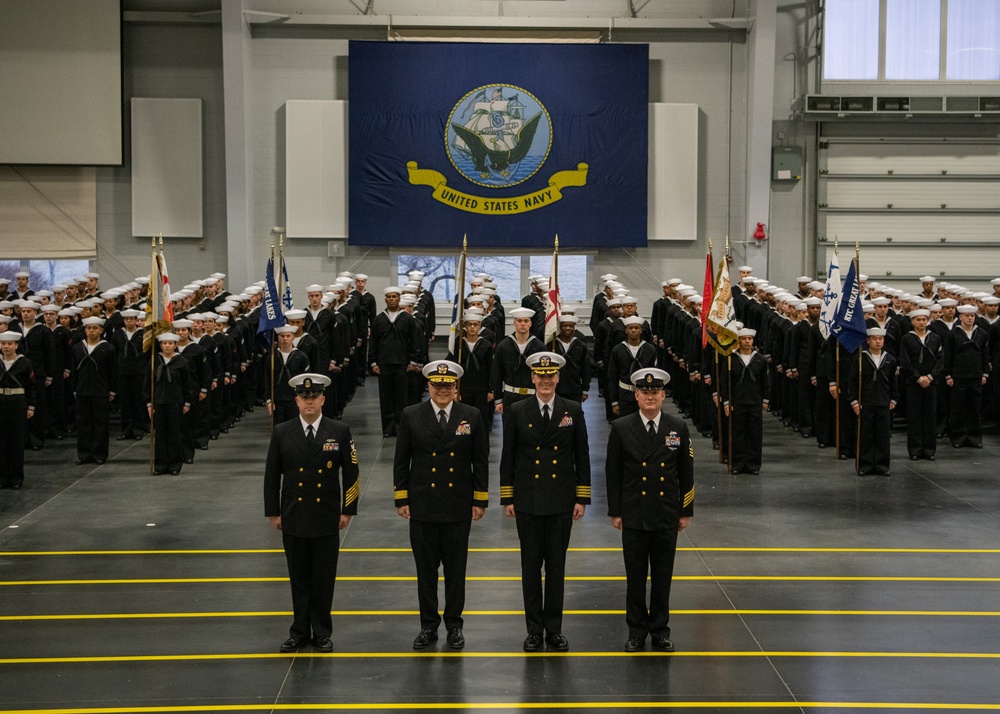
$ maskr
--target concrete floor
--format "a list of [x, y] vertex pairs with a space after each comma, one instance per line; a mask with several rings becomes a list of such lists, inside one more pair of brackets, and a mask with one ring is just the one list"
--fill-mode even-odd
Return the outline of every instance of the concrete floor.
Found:
[[[72, 442], [52, 442], [40, 453], [30, 453], [25, 489], [0, 493], [0, 709], [33, 712], [383, 710], [649, 710], [695, 708], [712, 711], [1000, 709], [1000, 501], [997, 464], [1000, 442], [992, 430], [982, 450], [941, 448], [936, 462], [906, 460], [904, 434], [894, 434], [892, 478], [855, 478], [852, 462], [840, 462], [765, 415], [764, 466], [759, 476], [729, 476], [707, 439], [696, 436], [695, 520], [680, 540], [672, 602], [675, 654], [625, 654], [624, 575], [618, 535], [606, 516], [603, 464], [608, 427], [595, 400], [586, 405], [592, 450], [594, 503], [574, 528], [568, 564], [565, 628], [570, 653], [525, 655], [515, 522], [502, 518], [494, 469], [487, 516], [472, 529], [464, 652], [411, 650], [418, 627], [414, 573], [405, 522], [394, 513], [391, 472], [394, 441], [380, 438], [376, 384], [370, 380], [347, 410], [362, 466], [360, 513], [343, 536], [335, 609], [335, 653], [280, 655], [276, 648], [287, 636], [291, 605], [279, 535], [262, 516], [262, 467], [268, 440], [267, 419], [259, 408], [177, 476], [148, 477], [148, 442], [112, 443], [113, 456], [104, 466], [75, 466]], [[500, 457], [499, 418], [492, 439], [494, 462]]]

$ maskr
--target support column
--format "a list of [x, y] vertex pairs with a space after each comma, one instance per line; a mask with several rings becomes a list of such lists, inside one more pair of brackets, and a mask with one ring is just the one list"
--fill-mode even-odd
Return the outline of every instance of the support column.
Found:
[[754, 0], [750, 6], [754, 14], [753, 24], [748, 37], [748, 57], [746, 179], [745, 183], [746, 227], [745, 234], [738, 239], [746, 242], [746, 261], [754, 270], [754, 275], [765, 277], [768, 272], [769, 239], [763, 242], [754, 241], [753, 236], [757, 222], [765, 224], [770, 236], [770, 211], [772, 130], [775, 72], [776, 0]]
[[224, 85], [225, 147], [227, 230], [227, 286], [234, 291], [240, 290], [256, 278], [257, 271], [253, 268], [252, 221], [252, 176], [253, 166], [251, 132], [251, 31], [244, 18], [243, 0], [222, 0], [223, 81]]

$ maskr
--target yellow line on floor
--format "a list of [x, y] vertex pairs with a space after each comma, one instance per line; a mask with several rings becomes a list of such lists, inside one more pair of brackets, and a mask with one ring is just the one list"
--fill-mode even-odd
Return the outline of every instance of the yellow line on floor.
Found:
[[[942, 583], [1000, 583], [1000, 577], [931, 577], [909, 576], [814, 576], [804, 575], [782, 576], [758, 575], [674, 575], [673, 581], [759, 581], [778, 582], [919, 582]], [[96, 585], [141, 584], [198, 584], [288, 582], [288, 577], [222, 577], [218, 578], [151, 578], [32, 580], [0, 581], [0, 586]], [[337, 582], [416, 582], [416, 576], [337, 576]], [[566, 581], [587, 582], [625, 581], [625, 576], [566, 576]], [[466, 581], [487, 582], [520, 582], [521, 576], [469, 576]]]
[[[677, 551], [692, 552], [782, 553], [845, 553], [878, 554], [1000, 554], [1000, 549], [897, 548], [843, 548], [821, 547], [678, 547]], [[283, 554], [283, 549], [167, 549], [163, 550], [75, 550], [53, 551], [0, 551], [0, 557], [55, 556], [97, 556], [154, 555]], [[340, 548], [341, 553], [363, 554], [368, 553], [411, 553], [411, 548], [348, 548]], [[470, 548], [469, 553], [519, 553], [518, 547], [496, 547], [492, 548]], [[621, 552], [621, 547], [569, 547], [569, 552]]]
[[621, 651], [542, 652], [502, 651], [479, 652], [471, 651], [428, 651], [418, 652], [409, 650], [380, 652], [337, 652], [329, 653], [303, 652], [290, 654], [274, 653], [243, 653], [164, 655], [144, 655], [6, 658], [0, 658], [0, 665], [41, 664], [59, 664], [131, 662], [172, 662], [205, 661], [258, 660], [289, 658], [370, 659], [470, 658], [475, 659], [551, 657], [549, 658], [588, 658], [655, 657], [730, 658], [834, 658], [970, 659], [983, 660], [1000, 659], [1000, 653], [954, 652], [896, 652], [776, 651], [699, 651], [666, 653], [649, 651], [632, 653]]
[[551, 701], [533, 702], [513, 701], [506, 702], [390, 702], [262, 704], [146, 706], [3, 710], [0, 714], [163, 714], [190, 712], [271, 711], [360, 710], [372, 711], [383, 710], [411, 711], [416, 710], [489, 710], [512, 709], [534, 710], [557, 709], [676, 709], [823, 709], [878, 710], [932, 710], [991, 711], [1000, 710], [1000, 703], [888, 702], [711, 701], [609, 701], [605, 702]]
[[[680, 609], [671, 611], [672, 616], [734, 615], [747, 616], [835, 616], [839, 617], [858, 616], [920, 617], [1000, 617], [1000, 611], [841, 610], [746, 609]], [[205, 611], [201, 612], [129, 613], [101, 613], [0, 615], [0, 622], [35, 621], [157, 619], [210, 618], [291, 617], [292, 611]], [[415, 616], [419, 614], [419, 610], [337, 610], [330, 614], [339, 617], [363, 616], [374, 617]], [[626, 613], [622, 609], [570, 609], [563, 612], [567, 615], [594, 616], [620, 616]], [[465, 610], [463, 616], [488, 616], [492, 617], [523, 616], [524, 610]]]

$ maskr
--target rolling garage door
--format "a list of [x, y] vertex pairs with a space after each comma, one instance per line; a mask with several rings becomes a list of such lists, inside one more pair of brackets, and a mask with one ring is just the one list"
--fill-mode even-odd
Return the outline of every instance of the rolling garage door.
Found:
[[979, 286], [1000, 274], [1000, 263], [996, 249], [1000, 244], [1000, 142], [990, 139], [968, 138], [910, 138], [872, 137], [858, 138], [832, 137], [819, 140], [817, 256], [832, 254], [835, 236], [840, 240], [842, 265], [853, 252], [855, 241], [861, 246], [861, 270], [873, 280], [904, 287], [926, 273], [940, 280]]

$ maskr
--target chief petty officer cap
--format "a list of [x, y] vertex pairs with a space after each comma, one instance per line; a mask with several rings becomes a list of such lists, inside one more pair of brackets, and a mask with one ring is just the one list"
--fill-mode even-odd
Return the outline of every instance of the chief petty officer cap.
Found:
[[323, 375], [312, 373], [304, 373], [291, 378], [288, 385], [293, 388], [297, 395], [315, 395], [322, 394], [326, 387], [330, 385], [331, 381], [329, 378]]
[[532, 355], [528, 358], [527, 365], [535, 374], [542, 375], [547, 375], [556, 374], [566, 363], [565, 358], [553, 352], [539, 352]]
[[637, 390], [648, 391], [658, 391], [663, 389], [670, 380], [670, 376], [666, 371], [656, 368], [645, 368], [633, 372], [630, 376], [630, 380]]
[[886, 330], [882, 328], [870, 328], [866, 330], [867, 337], [884, 337], [886, 334]]
[[6, 331], [1, 333], [0, 334], [0, 342], [4, 341], [8, 341], [17, 342], [21, 339], [21, 333], [14, 331]]
[[532, 318], [536, 312], [532, 309], [528, 308], [515, 308], [509, 311], [509, 313], [514, 319], [523, 318]]
[[453, 384], [465, 374], [463, 368], [456, 363], [448, 360], [437, 360], [427, 363], [422, 369], [422, 374], [429, 382], [437, 384]]

